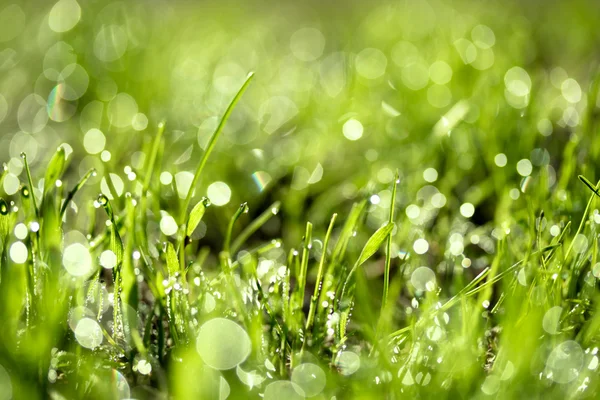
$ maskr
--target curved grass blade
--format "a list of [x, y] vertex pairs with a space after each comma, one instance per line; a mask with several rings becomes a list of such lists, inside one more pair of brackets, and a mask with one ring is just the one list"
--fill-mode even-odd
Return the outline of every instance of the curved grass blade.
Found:
[[243, 230], [233, 242], [231, 246], [231, 252], [234, 253], [243, 245], [248, 238], [265, 224], [269, 219], [275, 215], [277, 215], [280, 209], [281, 203], [280, 201], [276, 201], [266, 210], [262, 213]]
[[215, 146], [218, 139], [223, 130], [223, 129], [233, 110], [239, 101], [254, 77], [254, 73], [252, 72], [247, 76], [246, 80], [241, 87], [228, 106], [215, 131], [211, 137], [194, 175], [193, 179], [181, 210], [180, 223], [184, 223], [188, 208], [195, 188], [206, 163]]
[[60, 146], [54, 154], [49, 163], [46, 171], [44, 183], [44, 196], [60, 177], [65, 169], [66, 163], [66, 155], [64, 147]]
[[207, 197], [203, 197], [194, 207], [190, 213], [188, 221], [187, 220], [186, 235], [187, 237], [191, 237], [192, 234], [202, 219], [204, 215], [206, 208], [211, 204]]
[[69, 204], [72, 200], [77, 192], [82, 188], [90, 177], [96, 174], [95, 168], [91, 168], [68, 194], [63, 203], [60, 210], [60, 214], [61, 220], [64, 215]]
[[241, 205], [231, 219], [229, 223], [226, 235], [224, 242], [224, 250], [229, 256], [230, 252], [230, 247], [231, 237], [234, 225], [241, 215], [248, 212], [249, 208], [246, 202]]

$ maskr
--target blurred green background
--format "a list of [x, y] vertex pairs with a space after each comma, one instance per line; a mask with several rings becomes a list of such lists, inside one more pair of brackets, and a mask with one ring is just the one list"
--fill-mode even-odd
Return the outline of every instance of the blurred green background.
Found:
[[[71, 161], [63, 178], [70, 189], [92, 166], [97, 172], [77, 196], [64, 221], [65, 241], [88, 242], [82, 233], [97, 215], [92, 205], [100, 191], [109, 197], [117, 210], [125, 210], [126, 192], [141, 196], [144, 167], [160, 120], [167, 124], [158, 158], [160, 172], [151, 184], [152, 208], [147, 228], [153, 244], [173, 238], [159, 222], [163, 211], [178, 215], [199, 160], [223, 112], [251, 70], [257, 76], [234, 111], [198, 185], [194, 199], [207, 196], [213, 203], [193, 237], [210, 249], [206, 271], [214, 274], [230, 217], [246, 201], [251, 211], [241, 216], [241, 228], [279, 199], [282, 208], [244, 245], [244, 250], [274, 238], [282, 238], [287, 250], [300, 247], [307, 220], [314, 224], [315, 238], [322, 238], [332, 213], [345, 220], [354, 201], [368, 198], [365, 226], [350, 245], [351, 256], [388, 219], [395, 171], [399, 172], [397, 224], [392, 245], [397, 281], [393, 328], [414, 327], [420, 303], [423, 315], [454, 295], [486, 267], [494, 265], [502, 270], [531, 255], [539, 229], [539, 243], [550, 244], [571, 221], [577, 226], [591, 194], [575, 177], [582, 173], [595, 183], [599, 176], [600, 141], [596, 139], [599, 125], [600, 2], [596, 1], [220, 1], [3, 1], [0, 5], [0, 157], [7, 171], [0, 188], [3, 198], [19, 203], [21, 186], [28, 182], [20, 152], [26, 152], [34, 178], [34, 195], [42, 198], [44, 170], [59, 144], [66, 148]], [[590, 314], [596, 291], [577, 291], [519, 309], [536, 289], [532, 280], [518, 287], [514, 280], [504, 288], [514, 290], [498, 316], [490, 317], [473, 298], [451, 317], [446, 342], [420, 358], [422, 373], [433, 373], [431, 388], [447, 388], [446, 396], [474, 397], [498, 392], [499, 380], [486, 380], [494, 360], [485, 356], [502, 347], [509, 356], [497, 356], [503, 366], [510, 357], [517, 370], [514, 389], [505, 383], [504, 396], [519, 397], [520, 390], [531, 395], [576, 393], [580, 384], [590, 385], [590, 397], [598, 390], [585, 369], [571, 385], [551, 392], [552, 377], [538, 384], [530, 371], [543, 371], [548, 354], [556, 347], [556, 336], [538, 344], [545, 309], [567, 298], [587, 303], [564, 319], [564, 339], [576, 338]], [[365, 265], [350, 328], [360, 333], [349, 339], [349, 347], [361, 355], [381, 297], [384, 260], [380, 257]], [[353, 383], [328, 375], [329, 394], [361, 396], [362, 383], [391, 374], [367, 362]], [[597, 247], [596, 225], [587, 224], [582, 232], [594, 246], [574, 246], [582, 270], [581, 279], [600, 278], [600, 269], [592, 274], [585, 252]], [[185, 398], [186, 381], [199, 371], [172, 364], [170, 387]], [[259, 260], [268, 273], [286, 264], [286, 252], [276, 249]], [[413, 271], [426, 265], [442, 291], [434, 294], [417, 279]], [[411, 360], [413, 351], [429, 333], [398, 344], [399, 360]], [[595, 356], [597, 337], [586, 333], [586, 365]], [[322, 243], [317, 239], [311, 256], [310, 291]], [[167, 376], [156, 371], [147, 385], [164, 389]], [[225, 373], [237, 396], [246, 396], [231, 370]], [[199, 365], [195, 351], [173, 355]], [[204, 379], [220, 381], [221, 375], [203, 366]], [[97, 365], [90, 360], [73, 380], [81, 379]], [[410, 388], [406, 394], [430, 396], [439, 392]], [[486, 309], [505, 292], [489, 292]], [[437, 371], [426, 358], [447, 360]], [[126, 378], [115, 369], [107, 370], [118, 383]], [[506, 335], [499, 340], [497, 327], [503, 324]], [[2, 353], [10, 353], [13, 342], [6, 342]], [[407, 372], [401, 368], [392, 372], [400, 379]], [[372, 385], [364, 398], [380, 392]], [[132, 388], [136, 378], [126, 374]], [[24, 393], [28, 380], [19, 382]]]

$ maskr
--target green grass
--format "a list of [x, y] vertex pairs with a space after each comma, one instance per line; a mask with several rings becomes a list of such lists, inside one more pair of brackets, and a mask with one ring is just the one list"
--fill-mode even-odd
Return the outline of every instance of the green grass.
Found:
[[12, 25], [0, 24], [0, 95], [0, 154], [6, 162], [0, 176], [0, 400], [8, 399], [303, 398], [327, 399], [474, 398], [595, 398], [599, 396], [600, 300], [599, 226], [600, 107], [597, 21], [600, 11], [593, 1], [529, 3], [430, 1], [332, 4], [215, 5], [172, 3], [149, 8], [141, 4], [80, 4], [81, 16], [70, 30], [59, 32], [73, 14], [69, 8], [60, 19], [39, 5], [0, 6], [0, 20], [8, 15]]

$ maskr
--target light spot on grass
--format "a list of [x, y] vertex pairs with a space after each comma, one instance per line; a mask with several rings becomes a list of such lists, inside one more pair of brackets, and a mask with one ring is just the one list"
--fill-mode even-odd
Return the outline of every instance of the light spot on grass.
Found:
[[270, 175], [270, 174], [264, 171], [257, 171], [252, 174], [252, 178], [258, 189], [260, 193], [261, 192], [268, 186], [272, 179]]
[[101, 253], [100, 258], [100, 264], [103, 268], [107, 269], [111, 269], [115, 267], [117, 264], [118, 260], [116, 255], [113, 251], [109, 250], [106, 250]]
[[138, 113], [136, 114], [135, 114], [132, 120], [132, 128], [137, 131], [142, 131], [147, 128], [148, 123], [148, 119], [146, 115], [142, 113]]
[[542, 324], [544, 331], [552, 335], [556, 335], [556, 334], [560, 333], [560, 319], [563, 309], [561, 306], [556, 306], [549, 309], [544, 315], [543, 319]]
[[521, 176], [526, 177], [530, 175], [531, 175], [533, 168], [531, 161], [527, 159], [522, 159], [517, 163], [516, 167], [517, 171]]
[[355, 141], [361, 138], [363, 134], [363, 126], [359, 120], [352, 118], [344, 123], [342, 131], [343, 131], [343, 134], [348, 140]]
[[370, 199], [371, 204], [376, 205], [378, 205], [379, 204], [381, 200], [379, 196], [376, 194], [375, 194], [371, 196]]
[[512, 188], [509, 192], [509, 195], [512, 200], [517, 200], [520, 196], [520, 190], [516, 188]]
[[429, 249], [429, 244], [426, 239], [420, 238], [414, 242], [413, 247], [414, 251], [418, 254], [425, 254]]
[[500, 380], [498, 376], [494, 375], [488, 375], [485, 379], [481, 387], [482, 392], [487, 395], [493, 395], [499, 390], [501, 381]]
[[9, 173], [4, 177], [3, 184], [3, 188], [5, 192], [7, 195], [11, 195], [15, 194], [19, 190], [20, 182], [18, 177], [11, 173]]
[[150, 374], [152, 370], [152, 366], [151, 365], [148, 361], [144, 359], [140, 359], [137, 364], [136, 368], [139, 373], [143, 375], [148, 375]]
[[111, 173], [109, 175], [113, 186], [116, 193], [114, 193], [110, 185], [109, 187], [106, 177], [102, 178], [100, 187], [102, 193], [110, 200], [114, 199], [113, 193], [117, 197], [122, 197], [124, 190], [124, 182], [117, 174]]
[[178, 195], [181, 199], [185, 199], [190, 189], [193, 180], [194, 174], [188, 171], [182, 171], [175, 174], [175, 182], [177, 187]]
[[463, 203], [460, 207], [460, 212], [463, 217], [468, 218], [472, 217], [474, 215], [475, 209], [474, 205], [471, 203], [466, 202], [468, 203]]
[[82, 346], [89, 349], [93, 350], [101, 344], [103, 340], [103, 333], [101, 328], [99, 324], [94, 319], [88, 318], [82, 318], [77, 324], [74, 331], [75, 337], [78, 343]]
[[431, 204], [436, 208], [441, 208], [445, 206], [447, 201], [446, 197], [444, 194], [440, 193], [435, 193], [431, 198]]
[[[37, 133], [43, 130], [46, 126], [49, 117], [47, 113], [47, 103], [42, 97], [36, 94], [31, 94], [26, 97], [23, 100], [20, 104], [17, 113], [17, 118], [19, 126], [23, 132], [30, 133]], [[30, 152], [27, 151], [29, 158], [31, 158]]]
[[135, 115], [138, 113], [138, 107], [137, 103], [133, 97], [126, 93], [119, 93], [109, 102], [107, 109], [107, 115], [111, 124], [119, 128], [123, 128], [131, 126]]
[[495, 45], [495, 35], [493, 31], [488, 27], [484, 25], [478, 25], [473, 28], [471, 32], [471, 37], [474, 44], [478, 47], [482, 49], [487, 49]]
[[342, 375], [347, 376], [354, 374], [360, 368], [361, 362], [359, 355], [351, 351], [344, 351], [339, 356], [336, 361], [336, 365]]
[[326, 384], [326, 376], [323, 370], [318, 365], [310, 363], [305, 363], [295, 368], [292, 373], [291, 381], [300, 387], [306, 397], [312, 397], [317, 395], [322, 392]]
[[196, 348], [200, 356], [205, 363], [211, 367], [220, 370], [225, 370], [233, 368], [246, 360], [250, 353], [251, 349], [251, 344], [249, 336], [241, 326], [230, 320], [223, 318], [214, 318], [204, 323], [199, 330], [196, 343]]
[[428, 85], [429, 79], [429, 67], [425, 61], [419, 58], [412, 62], [404, 66], [401, 71], [401, 75], [402, 83], [408, 88], [415, 91], [422, 89]]
[[495, 164], [499, 167], [503, 167], [507, 165], [507, 156], [503, 153], [499, 153], [495, 156], [494, 160]]
[[411, 204], [406, 208], [405, 212], [408, 218], [410, 219], [414, 219], [418, 218], [420, 214], [420, 207], [414, 204]]
[[452, 99], [452, 93], [450, 89], [446, 86], [442, 85], [433, 85], [428, 88], [427, 93], [427, 97], [429, 104], [437, 108], [443, 108], [449, 105]]
[[49, 25], [52, 30], [59, 33], [69, 31], [79, 22], [81, 15], [81, 9], [76, 0], [60, 0], [51, 9], [48, 20]]
[[536, 126], [538, 131], [541, 135], [546, 136], [546, 137], [551, 135], [553, 131], [553, 127], [552, 122], [548, 119], [545, 118], [538, 121], [537, 126]]
[[598, 279], [600, 279], [600, 262], [598, 262], [593, 266], [592, 270], [592, 274]]
[[69, 274], [75, 277], [80, 277], [88, 275], [92, 270], [92, 258], [87, 248], [82, 244], [78, 243], [74, 243], [65, 248], [62, 259], [63, 265]]
[[581, 234], [577, 234], [573, 240], [572, 246], [572, 250], [576, 253], [582, 253], [586, 251], [588, 247], [588, 239], [585, 235]]
[[596, 370], [599, 364], [599, 360], [597, 356], [594, 355], [591, 360], [588, 366], [588, 369], [591, 370]]
[[99, 129], [93, 128], [88, 130], [84, 136], [83, 143], [85, 150], [90, 154], [97, 154], [103, 151], [105, 147], [106, 143], [106, 139], [104, 134]]
[[178, 227], [177, 223], [174, 218], [170, 215], [165, 213], [162, 217], [160, 221], [160, 228], [161, 232], [167, 236], [169, 236], [173, 235], [177, 233]]
[[582, 94], [581, 88], [578, 82], [575, 79], [569, 78], [562, 82], [561, 87], [561, 92], [563, 96], [568, 102], [573, 103], [577, 103], [581, 100]]
[[504, 77], [504, 81], [507, 89], [513, 96], [521, 97], [529, 95], [531, 88], [531, 80], [528, 73], [522, 67], [515, 66], [507, 71]]
[[301, 28], [292, 34], [290, 41], [290, 49], [296, 58], [302, 61], [313, 61], [319, 58], [323, 53], [325, 45], [325, 37], [317, 28]]
[[217, 181], [209, 185], [207, 189], [207, 196], [213, 205], [220, 206], [226, 205], [230, 201], [231, 197], [231, 190], [227, 184], [221, 181]]
[[170, 173], [165, 171], [160, 174], [160, 180], [161, 184], [165, 185], [169, 185], [171, 184], [173, 180], [173, 175]]
[[435, 273], [429, 268], [425, 266], [421, 266], [414, 270], [411, 276], [411, 282], [414, 287], [418, 290], [425, 291], [434, 291], [436, 284], [436, 280]]
[[26, 262], [28, 258], [28, 251], [27, 247], [24, 243], [20, 241], [16, 241], [11, 245], [9, 253], [10, 257], [13, 262], [18, 264], [22, 264]]
[[20, 223], [16, 225], [14, 229], [14, 233], [17, 238], [21, 240], [23, 240], [27, 237], [28, 233], [28, 231], [27, 227], [24, 223]]
[[550, 354], [546, 362], [546, 367], [544, 372], [548, 378], [557, 383], [563, 384], [571, 382], [578, 377], [584, 361], [584, 355], [580, 345], [576, 342], [572, 340], [567, 340], [567, 341], [560, 343]]
[[102, 27], [96, 36], [93, 45], [93, 50], [94, 54], [100, 61], [109, 62], [115, 61], [122, 57], [127, 49], [128, 43], [128, 39], [127, 32], [121, 27], [117, 25], [108, 25]]
[[387, 65], [387, 59], [385, 55], [381, 50], [374, 48], [366, 48], [357, 54], [355, 61], [356, 69], [359, 75], [367, 79], [376, 79], [382, 76], [385, 72]]
[[292, 382], [283, 380], [278, 380], [280, 381], [275, 381], [269, 384], [265, 389], [263, 398], [266, 400], [279, 400], [283, 399], [288, 400], [301, 400], [305, 398], [303, 390], [296, 384]]
[[427, 168], [423, 173], [423, 177], [425, 181], [432, 183], [436, 181], [438, 178], [438, 173], [436, 169], [434, 168]]
[[453, 73], [452, 69], [445, 61], [439, 60], [431, 64], [429, 68], [429, 73], [431, 80], [435, 83], [439, 85], [444, 85], [450, 81], [452, 77]]
[[104, 149], [101, 153], [100, 157], [103, 162], [108, 162], [111, 160], [112, 156], [112, 155], [109, 151], [105, 150]]

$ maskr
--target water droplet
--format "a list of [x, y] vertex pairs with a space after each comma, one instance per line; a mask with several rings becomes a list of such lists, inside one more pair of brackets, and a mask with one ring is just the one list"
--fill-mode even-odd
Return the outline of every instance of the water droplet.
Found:
[[299, 386], [304, 392], [305, 396], [310, 397], [318, 395], [325, 388], [326, 382], [326, 377], [324, 372], [317, 364], [305, 363], [295, 368], [292, 373], [291, 381]]
[[196, 348], [203, 361], [214, 369], [225, 370], [233, 368], [244, 361], [249, 356], [251, 349], [251, 344], [249, 336], [241, 326], [230, 320], [223, 318], [214, 318], [203, 324], [198, 333], [196, 344]]
[[338, 358], [336, 364], [341, 374], [346, 376], [354, 374], [360, 367], [361, 361], [359, 355], [353, 352], [349, 351], [344, 351]]

